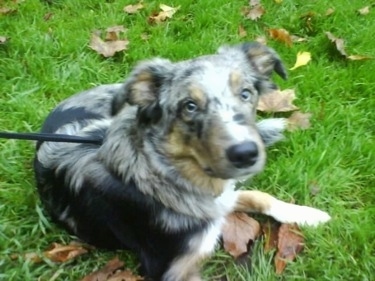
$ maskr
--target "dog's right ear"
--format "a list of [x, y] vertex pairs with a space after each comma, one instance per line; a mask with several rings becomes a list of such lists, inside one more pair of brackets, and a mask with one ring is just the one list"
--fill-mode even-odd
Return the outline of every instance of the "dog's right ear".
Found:
[[173, 75], [173, 68], [174, 66], [172, 62], [168, 60], [159, 58], [156, 58], [151, 60], [142, 62], [135, 67], [124, 84], [123, 91], [115, 96], [112, 105], [112, 114], [115, 115], [127, 104], [132, 105], [136, 105], [139, 107], [138, 116], [142, 122], [151, 121], [161, 118], [161, 110], [159, 104], [159, 94], [162, 87], [170, 82]]

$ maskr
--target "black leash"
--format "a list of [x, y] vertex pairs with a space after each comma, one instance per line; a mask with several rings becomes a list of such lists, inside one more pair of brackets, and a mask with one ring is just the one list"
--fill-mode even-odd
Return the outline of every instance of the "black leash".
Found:
[[0, 132], [0, 138], [11, 139], [29, 140], [40, 141], [60, 142], [77, 143], [81, 143], [94, 144], [101, 145], [104, 139], [92, 137], [87, 137], [75, 136], [63, 134], [41, 133], [20, 133], [4, 132]]

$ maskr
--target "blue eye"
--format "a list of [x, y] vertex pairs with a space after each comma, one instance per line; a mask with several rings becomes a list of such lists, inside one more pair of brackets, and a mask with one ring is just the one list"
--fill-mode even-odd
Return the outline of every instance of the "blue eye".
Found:
[[192, 101], [189, 101], [185, 103], [184, 108], [188, 113], [192, 113], [198, 110], [198, 107], [196, 103]]
[[240, 95], [242, 100], [245, 101], [250, 101], [252, 95], [250, 91], [246, 89], [244, 89], [241, 93]]

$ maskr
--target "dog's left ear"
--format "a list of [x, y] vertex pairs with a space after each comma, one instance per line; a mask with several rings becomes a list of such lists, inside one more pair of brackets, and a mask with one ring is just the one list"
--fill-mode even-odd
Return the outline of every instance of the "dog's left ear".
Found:
[[126, 104], [138, 106], [138, 118], [141, 123], [157, 122], [161, 117], [162, 112], [159, 103], [159, 94], [163, 87], [168, 84], [172, 77], [173, 73], [173, 63], [168, 60], [159, 58], [156, 58], [151, 60], [142, 62], [136, 66], [130, 74], [128, 79], [125, 81], [123, 91], [114, 98], [112, 105], [112, 114], [114, 115], [118, 113]]

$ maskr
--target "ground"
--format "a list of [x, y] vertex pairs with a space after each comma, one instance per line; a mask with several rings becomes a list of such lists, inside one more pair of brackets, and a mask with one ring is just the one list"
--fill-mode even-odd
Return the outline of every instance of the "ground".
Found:
[[[279, 276], [275, 275], [271, 254], [263, 254], [261, 241], [256, 242], [250, 267], [238, 266], [222, 249], [203, 266], [203, 273], [207, 280], [218, 280], [224, 276], [229, 280], [374, 280], [375, 264], [375, 203], [374, 180], [375, 60], [351, 61], [339, 54], [334, 45], [326, 36], [326, 30], [345, 40], [347, 53], [375, 57], [374, 37], [375, 23], [375, 11], [370, 6], [370, 14], [360, 15], [357, 10], [372, 3], [364, 0], [310, 1], [295, 0], [269, 1], [262, 3], [266, 13], [257, 21], [246, 19], [240, 10], [249, 2], [219, 0], [199, 1], [175, 0], [161, 3], [180, 8], [172, 18], [158, 25], [150, 25], [147, 19], [152, 12], [158, 10], [159, 1], [145, 1], [146, 7], [137, 14], [129, 15], [123, 12], [124, 5], [133, 4], [129, 1], [74, 0], [14, 1], [0, 1], [0, 7], [11, 7], [16, 11], [5, 14], [0, 11], [0, 35], [7, 39], [0, 47], [0, 130], [19, 131], [38, 131], [46, 115], [58, 102], [74, 93], [96, 85], [123, 81], [129, 71], [137, 61], [156, 56], [179, 60], [214, 52], [220, 45], [250, 41], [265, 34], [268, 38], [268, 45], [276, 49], [289, 69], [294, 65], [296, 54], [300, 51], [312, 52], [312, 60], [308, 65], [289, 72], [289, 80], [275, 79], [281, 88], [295, 88], [298, 99], [296, 103], [303, 111], [313, 113], [311, 129], [287, 134], [285, 141], [270, 148], [266, 170], [243, 188], [264, 190], [284, 200], [317, 207], [327, 211], [333, 216], [331, 222], [316, 229], [303, 228], [306, 241], [305, 251]], [[102, 266], [116, 254], [131, 268], [136, 270], [137, 262], [129, 252], [107, 252], [96, 250], [69, 263], [57, 264], [47, 261], [35, 265], [20, 254], [42, 252], [53, 242], [67, 243], [74, 239], [52, 223], [44, 213], [35, 189], [32, 168], [34, 143], [26, 141], [0, 140], [0, 280], [78, 280], [90, 272]], [[98, 29], [104, 30], [114, 25], [124, 25], [128, 30], [124, 35], [130, 42], [127, 50], [110, 58], [103, 58], [88, 47], [91, 32]], [[292, 34], [308, 38], [307, 42], [295, 43], [290, 47], [269, 37], [268, 28], [285, 28]], [[241, 24], [248, 34], [243, 38], [238, 31]], [[334, 8], [333, 14], [326, 16], [326, 10]], [[144, 41], [143, 33], [150, 35], [148, 41]]]

